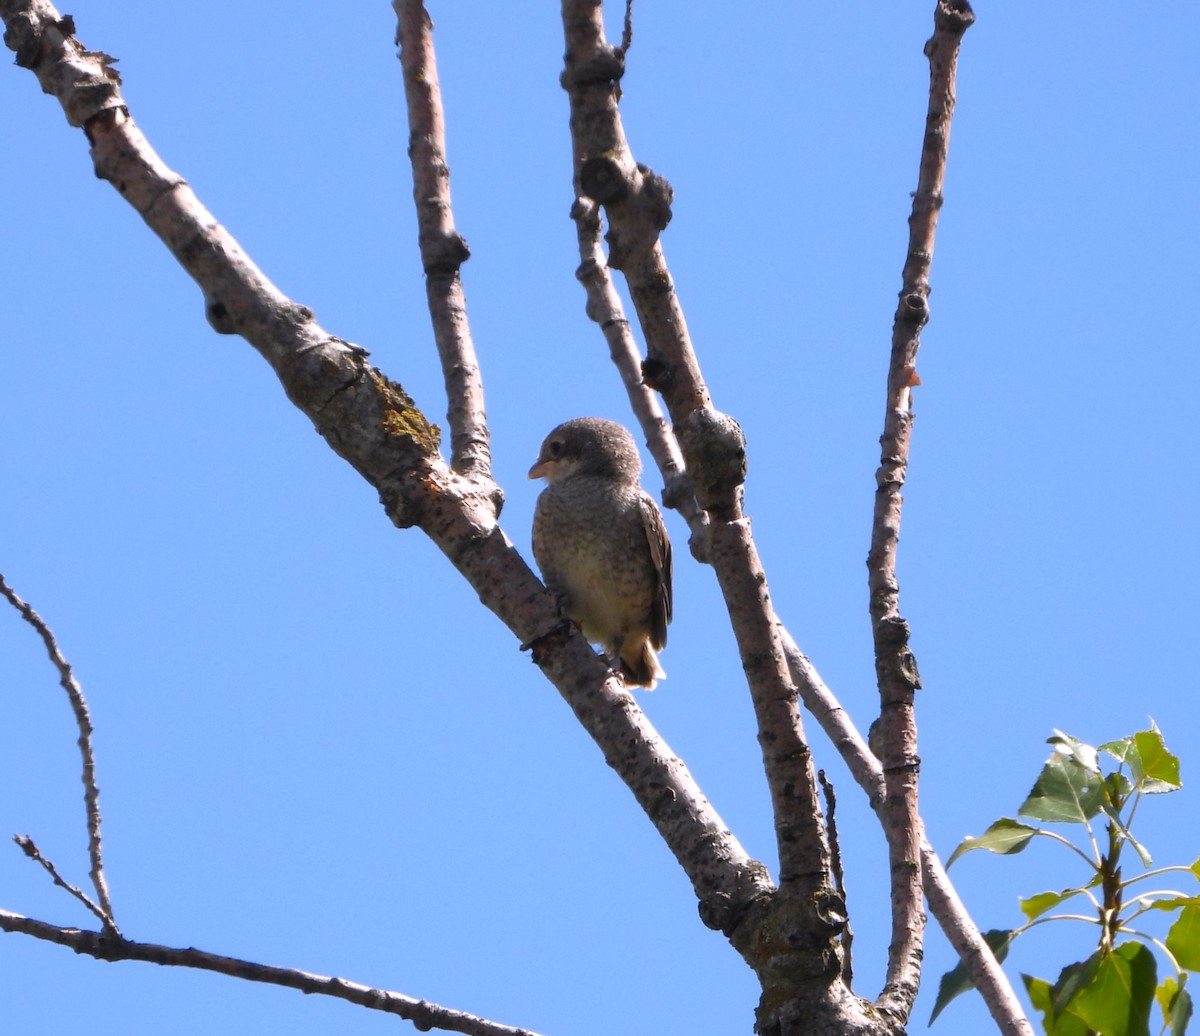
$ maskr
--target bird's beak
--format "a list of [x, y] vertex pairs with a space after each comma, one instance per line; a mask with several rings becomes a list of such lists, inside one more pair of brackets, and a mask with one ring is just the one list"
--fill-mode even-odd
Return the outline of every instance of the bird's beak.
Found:
[[540, 459], [529, 469], [528, 476], [529, 479], [545, 478], [549, 477], [553, 463], [552, 461], [545, 461]]

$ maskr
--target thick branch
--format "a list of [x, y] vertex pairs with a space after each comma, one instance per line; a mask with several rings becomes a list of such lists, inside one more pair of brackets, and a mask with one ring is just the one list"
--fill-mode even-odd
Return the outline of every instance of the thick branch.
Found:
[[[486, 422], [482, 379], [470, 333], [459, 267], [470, 256], [467, 244], [455, 229], [450, 196], [450, 173], [446, 161], [445, 126], [430, 19], [421, 0], [396, 0], [393, 5], [398, 21], [396, 40], [403, 74], [410, 132], [409, 147], [419, 231], [419, 246], [426, 279], [428, 302], [448, 399], [448, 421], [451, 432], [451, 467], [457, 472], [490, 478], [490, 440]], [[496, 487], [497, 514], [503, 497]]]
[[617, 109], [619, 81], [624, 69], [625, 52], [605, 41], [601, 4], [590, 0], [563, 0], [562, 10], [566, 40], [565, 69], [561, 79], [570, 99], [576, 197], [589, 198], [603, 206], [608, 220], [608, 266], [624, 272], [648, 350], [642, 373], [647, 384], [662, 393], [676, 425], [694, 409], [712, 406], [657, 235], [670, 222], [671, 185], [633, 160]]
[[[712, 408], [658, 237], [670, 219], [671, 185], [634, 160], [626, 141], [617, 106], [627, 46], [611, 47], [605, 40], [601, 4], [592, 0], [563, 0], [566, 55], [562, 82], [570, 101], [577, 225], [583, 237], [583, 218], [601, 205], [609, 225], [607, 266], [623, 271], [648, 350], [639, 380], [664, 395], [696, 501], [711, 521], [705, 539], [693, 543], [693, 552], [714, 564], [726, 603], [755, 709], [766, 775], [771, 794], [780, 866], [780, 893], [769, 910], [759, 912], [731, 941], [759, 973], [766, 1004], [779, 995], [791, 998], [806, 1011], [839, 1011], [845, 1008], [836, 940], [844, 920], [844, 906], [834, 890], [816, 780], [765, 579], [741, 506], [746, 466], [744, 437], [736, 421]], [[585, 270], [589, 259], [599, 264], [598, 254], [584, 254]], [[590, 316], [597, 318], [593, 296], [589, 295]]]
[[802, 847], [793, 834], [819, 823], [819, 799], [811, 766], [804, 765], [806, 790], [795, 789], [795, 760], [809, 758], [796, 711], [780, 705], [795, 695], [782, 665], [759, 665], [759, 657], [781, 658], [773, 618], [764, 598], [738, 589], [764, 578], [746, 529], [741, 524], [741, 487], [745, 474], [745, 443], [737, 423], [712, 408], [657, 236], [669, 219], [670, 186], [633, 161], [617, 109], [617, 86], [624, 67], [624, 51], [605, 42], [601, 4], [587, 0], [563, 0], [566, 61], [562, 82], [569, 95], [577, 204], [602, 204], [609, 223], [607, 264], [624, 272], [648, 349], [641, 380], [661, 392], [667, 404], [696, 498], [711, 519], [710, 542], [715, 543], [716, 523], [727, 523], [718, 575], [727, 597], [759, 720], [777, 725], [759, 729], [766, 769], [776, 811], [775, 822], [784, 880], [814, 870], [810, 846]]
[[52, 662], [59, 674], [60, 683], [68, 697], [80, 733], [77, 742], [82, 762], [82, 776], [87, 822], [90, 875], [97, 897], [98, 905], [60, 877], [51, 863], [43, 858], [30, 839], [16, 839], [27, 855], [41, 863], [60, 885], [80, 899], [101, 920], [109, 934], [120, 935], [114, 919], [112, 905], [103, 866], [99, 790], [95, 774], [95, 758], [92, 743], [93, 728], [87, 701], [69, 663], [62, 655], [53, 632], [33, 608], [14, 592], [0, 573], [0, 592], [35, 630], [41, 639]]
[[[807, 898], [832, 888], [830, 856], [823, 826], [814, 767], [804, 736], [797, 693], [789, 674], [780, 636], [780, 624], [774, 614], [765, 577], [750, 532], [748, 519], [727, 523], [714, 523], [710, 531], [710, 554], [731, 619], [758, 720], [759, 737], [773, 803], [780, 858], [780, 890], [796, 885], [795, 892]], [[779, 737], [777, 731], [792, 731], [792, 736]], [[785, 694], [772, 693], [771, 688], [785, 688]]]
[[909, 626], [900, 613], [896, 561], [904, 484], [912, 431], [911, 391], [915, 383], [919, 332], [928, 316], [929, 273], [933, 252], [937, 213], [940, 208], [954, 104], [956, 62], [961, 39], [974, 18], [967, 0], [939, 0], [935, 14], [935, 30], [925, 49], [931, 72], [929, 103], [917, 189], [914, 195], [908, 254], [893, 332], [884, 426], [868, 564], [871, 614], [881, 708], [878, 731], [885, 783], [883, 826], [888, 840], [891, 881], [892, 929], [887, 976], [880, 1007], [907, 1018], [919, 986], [924, 924], [920, 859], [921, 823], [918, 808], [919, 759], [913, 697], [920, 684], [916, 663], [909, 647]]
[[[210, 320], [219, 331], [241, 334], [270, 362], [290, 399], [310, 418], [331, 447], [377, 489], [392, 521], [399, 527], [419, 525], [470, 583], [482, 601], [527, 646], [650, 817], [694, 886], [706, 924], [723, 930], [738, 922], [750, 905], [773, 891], [764, 868], [747, 855], [700, 791], [684, 764], [670, 751], [633, 700], [579, 633], [563, 627], [557, 605], [496, 523], [491, 480], [453, 472], [437, 454], [438, 435], [404, 390], [367, 362], [365, 350], [330, 335], [317, 325], [310, 311], [282, 295], [202, 205], [180, 177], [163, 164], [129, 117], [106, 56], [86, 52], [45, 0], [21, 3], [0, 0], [10, 46], [20, 46], [46, 89], [57, 95], [71, 122], [88, 128], [97, 173], [117, 187], [205, 292]], [[90, 88], [101, 79], [107, 84], [97, 109]]]
[[307, 994], [323, 995], [344, 1000], [362, 1007], [395, 1015], [410, 1021], [422, 1032], [431, 1028], [475, 1036], [538, 1036], [532, 1030], [507, 1026], [423, 1000], [334, 977], [327, 977], [293, 969], [270, 966], [190, 948], [177, 948], [110, 938], [103, 933], [55, 926], [0, 909], [0, 930], [24, 934], [71, 948], [74, 952], [110, 962], [128, 960], [216, 972], [235, 978], [291, 988]]

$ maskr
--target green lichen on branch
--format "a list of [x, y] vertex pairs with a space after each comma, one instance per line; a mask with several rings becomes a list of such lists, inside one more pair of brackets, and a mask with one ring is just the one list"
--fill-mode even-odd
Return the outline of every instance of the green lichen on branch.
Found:
[[381, 425], [388, 435], [401, 437], [410, 441], [426, 454], [436, 454], [440, 447], [440, 427], [429, 422], [406, 391], [397, 383], [393, 382], [377, 371], [372, 371], [372, 379], [381, 398]]

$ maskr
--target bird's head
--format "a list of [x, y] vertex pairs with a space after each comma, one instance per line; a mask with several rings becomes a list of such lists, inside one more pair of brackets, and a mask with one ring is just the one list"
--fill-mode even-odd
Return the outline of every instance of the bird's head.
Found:
[[555, 428], [543, 442], [537, 460], [529, 472], [528, 478], [543, 478], [552, 484], [575, 475], [606, 477], [621, 481], [635, 482], [641, 469], [641, 463], [635, 442], [629, 432], [621, 425], [601, 418], [587, 417], [569, 420]]

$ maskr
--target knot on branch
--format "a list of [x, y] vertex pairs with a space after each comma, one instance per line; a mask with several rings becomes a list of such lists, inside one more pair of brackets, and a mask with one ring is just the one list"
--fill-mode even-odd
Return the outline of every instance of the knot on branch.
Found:
[[216, 333], [224, 335], [232, 335], [237, 333], [235, 322], [224, 302], [218, 299], [211, 299], [206, 301], [205, 310], [206, 319]]
[[894, 680], [881, 681], [881, 691], [884, 686], [894, 687], [896, 680], [911, 692], [922, 688], [916, 659], [909, 647], [910, 627], [900, 615], [887, 615], [878, 620], [875, 630], [876, 649], [881, 665], [889, 671]]
[[603, 155], [590, 157], [583, 161], [580, 168], [580, 188], [582, 193], [602, 205], [624, 200], [634, 188], [637, 167], [630, 162], [627, 169], [621, 159], [630, 157], [627, 151], [613, 155]]
[[10, 16], [4, 36], [4, 44], [15, 53], [15, 64], [22, 68], [33, 69], [40, 63], [42, 48], [42, 37], [41, 26], [27, 12], [19, 12]]
[[702, 923], [711, 930], [720, 931], [732, 940], [735, 932], [747, 919], [753, 910], [760, 916], [766, 912], [772, 900], [773, 890], [768, 870], [760, 861], [751, 860], [745, 869], [739, 873], [737, 887], [733, 892], [712, 890], [703, 895], [698, 904], [698, 911]]
[[581, 192], [605, 205], [610, 227], [605, 236], [609, 249], [608, 266], [620, 270], [626, 269], [632, 256], [648, 254], [656, 244], [660, 233], [669, 223], [672, 217], [673, 189], [668, 181], [641, 163], [629, 168], [627, 155], [607, 155], [586, 159], [581, 167]]
[[419, 247], [425, 274], [430, 275], [442, 275], [456, 272], [464, 261], [470, 258], [470, 249], [464, 238], [455, 231], [438, 230], [423, 232], [419, 235]]
[[845, 929], [849, 922], [847, 905], [843, 896], [832, 889], [823, 889], [814, 894], [814, 907], [817, 918], [826, 926], [831, 935], [838, 935]]
[[975, 16], [969, 0], [939, 0], [935, 13], [935, 28], [959, 35], [963, 34], [974, 22]]
[[902, 299], [900, 311], [900, 316], [903, 322], [910, 325], [922, 326], [929, 320], [929, 308], [927, 299], [923, 293], [917, 292], [911, 292]]
[[654, 173], [649, 167], [639, 163], [637, 168], [642, 178], [641, 198], [645, 217], [660, 231], [666, 228], [672, 217], [673, 188], [666, 178]]
[[674, 380], [675, 366], [660, 357], [650, 356], [642, 361], [640, 368], [642, 382], [648, 387], [664, 395], [667, 393]]
[[618, 46], [603, 46], [597, 48], [588, 59], [581, 61], [573, 61], [569, 58], [560, 79], [561, 86], [568, 91], [597, 86], [615, 86], [623, 76], [625, 69], [625, 54]]
[[876, 638], [881, 648], [891, 651], [896, 651], [906, 648], [910, 637], [910, 627], [906, 620], [897, 614], [881, 617], [877, 626]]
[[691, 411], [682, 423], [674, 427], [698, 504], [703, 510], [715, 512], [722, 520], [733, 517], [737, 510], [737, 491], [744, 482], [747, 469], [745, 434], [733, 418], [710, 407], [700, 407]]
[[[72, 15], [65, 15], [56, 20], [37, 18], [25, 11], [18, 11], [6, 19], [7, 25], [3, 42], [16, 54], [15, 63], [21, 68], [36, 69], [44, 56], [48, 30], [54, 30], [64, 38], [74, 36], [76, 28]], [[116, 60], [104, 54], [87, 52], [80, 46], [83, 56], [100, 58], [103, 64]], [[111, 69], [112, 76], [119, 82], [119, 75]], [[61, 42], [51, 38], [48, 42], [52, 45]]]

